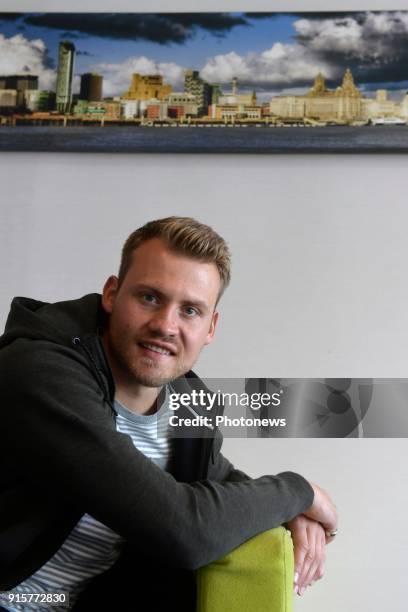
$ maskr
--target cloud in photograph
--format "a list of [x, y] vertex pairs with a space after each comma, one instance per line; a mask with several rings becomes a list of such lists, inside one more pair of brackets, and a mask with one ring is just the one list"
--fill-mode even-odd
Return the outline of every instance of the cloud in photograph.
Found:
[[387, 12], [370, 12], [333, 18], [317, 19], [303, 18], [295, 21], [296, 43], [301, 45], [317, 58], [328, 63], [332, 66], [349, 66], [353, 71], [357, 79], [363, 82], [387, 82], [404, 80], [407, 74], [408, 54], [408, 12], [402, 11]]
[[201, 72], [203, 78], [211, 82], [225, 84], [230, 83], [233, 77], [237, 77], [242, 87], [266, 90], [309, 85], [319, 71], [324, 72], [328, 77], [333, 78], [340, 76], [338, 69], [321, 59], [317, 58], [312, 54], [308, 53], [301, 45], [291, 44], [275, 43], [272, 47], [258, 54], [252, 53], [242, 56], [234, 52], [213, 57], [208, 60]]
[[[168, 61], [157, 61], [146, 54], [115, 63], [104, 61], [91, 65], [86, 69], [101, 73], [104, 77], [104, 95], [121, 95], [129, 88], [132, 73], [162, 74], [166, 83], [170, 83], [175, 90], [183, 90], [185, 68], [198, 69], [202, 77], [212, 83], [219, 83], [225, 91], [229, 90], [232, 77], [238, 77], [240, 90], [256, 90], [260, 97], [292, 91], [303, 92], [311, 86], [317, 73], [322, 71], [330, 87], [338, 86], [346, 68], [351, 68], [357, 85], [364, 91], [372, 91], [379, 87], [401, 91], [407, 77], [408, 55], [408, 11], [378, 11], [353, 13], [317, 13], [299, 14], [292, 23], [293, 39], [285, 42], [271, 42], [269, 47], [258, 52], [240, 53], [232, 46], [229, 52], [209, 56], [203, 65], [190, 65], [188, 57], [177, 63], [171, 62], [171, 53], [167, 53]], [[59, 29], [66, 39], [79, 37], [82, 41], [77, 56], [90, 56], [86, 44], [88, 35], [93, 34], [101, 37], [131, 40], [143, 39], [164, 44], [185, 42], [200, 29], [218, 35], [223, 35], [237, 26], [252, 26], [255, 19], [270, 19], [283, 14], [264, 13], [260, 14], [199, 13], [149, 14], [89, 14], [62, 13], [58, 14], [28, 14], [21, 22]], [[55, 66], [49, 56], [45, 43], [39, 37], [31, 41], [25, 32], [8, 38], [0, 34], [0, 73], [26, 72], [39, 75], [41, 88], [50, 88], [55, 81]]]
[[174, 90], [182, 91], [184, 86], [184, 67], [174, 63], [158, 62], [144, 56], [132, 57], [120, 63], [100, 63], [92, 65], [91, 70], [104, 76], [103, 87], [103, 92], [104, 96], [111, 96], [120, 95], [129, 89], [131, 82], [132, 74], [136, 73], [143, 74], [161, 74], [164, 78], [164, 82], [172, 85]]
[[173, 43], [182, 44], [193, 37], [199, 29], [209, 32], [217, 36], [222, 36], [238, 25], [248, 25], [248, 21], [243, 16], [230, 13], [159, 13], [155, 14], [131, 13], [46, 13], [26, 15], [25, 20], [27, 24], [112, 39], [136, 41], [143, 40], [165, 45]]
[[39, 87], [42, 89], [55, 89], [56, 74], [53, 69], [53, 64], [48, 54], [47, 46], [41, 39], [29, 40], [21, 34], [16, 35], [8, 38], [0, 33], [0, 74], [4, 75], [21, 74], [30, 74], [39, 76]]
[[201, 76], [209, 82], [221, 84], [225, 91], [229, 89], [232, 78], [237, 76], [241, 90], [255, 89], [261, 98], [291, 91], [300, 93], [311, 86], [317, 73], [322, 72], [325, 76], [329, 86], [334, 87], [340, 84], [344, 71], [348, 66], [352, 70], [357, 84], [365, 91], [372, 91], [380, 87], [400, 92], [407, 77], [408, 53], [408, 12], [396, 11], [378, 12], [346, 13], [322, 13], [299, 17], [293, 22], [294, 34], [293, 42], [276, 42], [269, 48], [257, 53], [240, 54], [234, 51], [209, 57], [203, 66], [182, 66], [172, 63], [157, 63], [146, 57], [132, 58], [119, 65], [104, 65], [103, 70], [110, 66], [106, 82], [107, 88], [117, 93], [128, 89], [131, 72], [159, 73], [178, 90], [183, 88], [183, 68], [199, 68]]
[[406, 79], [408, 60], [408, 12], [386, 12], [338, 14], [330, 17], [320, 14], [321, 18], [304, 16], [294, 21], [293, 25], [295, 33], [293, 42], [285, 43], [275, 42], [271, 48], [259, 53], [252, 53], [241, 55], [233, 51], [210, 58], [202, 69], [202, 76], [212, 82], [228, 83], [235, 75], [240, 81], [242, 86], [257, 88], [265, 91], [276, 88], [310, 86], [317, 72], [322, 72], [331, 86], [337, 85], [347, 67], [351, 68], [358, 83], [377, 83], [398, 82]]

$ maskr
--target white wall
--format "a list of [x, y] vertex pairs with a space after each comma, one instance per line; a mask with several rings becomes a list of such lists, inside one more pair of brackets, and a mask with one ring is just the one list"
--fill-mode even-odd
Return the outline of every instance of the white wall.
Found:
[[281, 440], [239, 440], [227, 439], [224, 443], [224, 453], [237, 465], [243, 466], [253, 476], [287, 470], [301, 471], [306, 477], [319, 483], [333, 494], [340, 513], [339, 536], [327, 549], [326, 573], [322, 580], [306, 591], [302, 598], [295, 597], [295, 612], [406, 612], [406, 554], [408, 539], [406, 532], [408, 463], [407, 439], [381, 440], [373, 439]]
[[[189, 214], [211, 224], [230, 241], [234, 256], [233, 282], [224, 299], [218, 338], [204, 353], [197, 369], [204, 376], [343, 377], [406, 377], [406, 352], [408, 321], [406, 270], [407, 255], [406, 156], [291, 155], [281, 156], [0, 154], [1, 207], [0, 244], [2, 279], [0, 290], [0, 322], [4, 321], [11, 296], [18, 294], [49, 300], [71, 298], [100, 288], [106, 276], [117, 270], [120, 246], [130, 231], [147, 220], [169, 214]], [[225, 454], [253, 476], [288, 469], [299, 471], [331, 491], [341, 512], [341, 531], [337, 542], [330, 546], [326, 578], [307, 593], [296, 609], [306, 612], [382, 611], [387, 607], [394, 612], [406, 611], [405, 564], [408, 445], [406, 440], [225, 440]], [[70, 10], [169, 10], [164, 2], [97, 1], [71, 1]], [[235, 2], [233, 9], [290, 9], [286, 2]], [[19, 1], [18, 10], [56, 10], [53, 1]], [[293, 9], [339, 9], [335, 4], [297, 2]], [[206, 0], [195, 6], [196, 10], [228, 9], [229, 3]], [[386, 8], [384, 2], [360, 2], [360, 8]], [[0, 10], [17, 10], [14, 2], [0, 0]], [[171, 10], [190, 10], [191, 3], [179, 1]], [[357, 7], [350, 2], [341, 4], [342, 9]]]
[[149, 219], [170, 214], [192, 215], [214, 226], [230, 243], [233, 253], [233, 281], [221, 304], [221, 322], [215, 343], [203, 352], [200, 370], [206, 376], [253, 376], [298, 377], [346, 376], [391, 377], [406, 376], [405, 346], [408, 336], [408, 286], [405, 280], [407, 253], [406, 233], [407, 221], [405, 168], [408, 160], [404, 155], [374, 156], [248, 156], [57, 154], [2, 154], [0, 160], [2, 195], [0, 246], [5, 267], [0, 292], [0, 316], [3, 321], [12, 295], [19, 294], [53, 301], [100, 289], [106, 277], [117, 270], [121, 245], [131, 231]]

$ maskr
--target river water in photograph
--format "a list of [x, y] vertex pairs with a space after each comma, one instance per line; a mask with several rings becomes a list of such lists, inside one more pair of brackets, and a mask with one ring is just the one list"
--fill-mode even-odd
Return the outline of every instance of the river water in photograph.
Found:
[[328, 152], [408, 152], [408, 126], [368, 126], [360, 127], [338, 126], [316, 127], [222, 127], [160, 127], [114, 126], [80, 126], [60, 127], [52, 126], [0, 126], [0, 151], [49, 151], [72, 152], [107, 152], [218, 153], [270, 153], [311, 152], [319, 153]]

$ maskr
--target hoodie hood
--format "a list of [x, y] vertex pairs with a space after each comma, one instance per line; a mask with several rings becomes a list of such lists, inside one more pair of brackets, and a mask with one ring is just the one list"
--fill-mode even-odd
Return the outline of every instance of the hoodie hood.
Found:
[[25, 338], [35, 340], [45, 340], [61, 344], [71, 344], [73, 337], [96, 332], [103, 326], [104, 318], [100, 294], [87, 294], [80, 299], [51, 303], [44, 302], [24, 297], [16, 297], [12, 300], [10, 312], [7, 319], [4, 333], [0, 338], [0, 349], [6, 346], [18, 338]]

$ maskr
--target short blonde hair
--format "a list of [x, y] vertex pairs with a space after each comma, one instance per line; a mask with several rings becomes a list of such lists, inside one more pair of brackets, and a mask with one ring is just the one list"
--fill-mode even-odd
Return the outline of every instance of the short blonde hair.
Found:
[[172, 216], [151, 221], [134, 231], [127, 239], [123, 247], [118, 277], [121, 284], [131, 264], [133, 252], [143, 243], [154, 238], [161, 238], [168, 244], [169, 248], [175, 252], [186, 255], [194, 259], [207, 263], [214, 263], [218, 270], [221, 281], [221, 285], [218, 300], [230, 282], [230, 275], [231, 255], [227, 244], [223, 238], [210, 227], [190, 217]]

